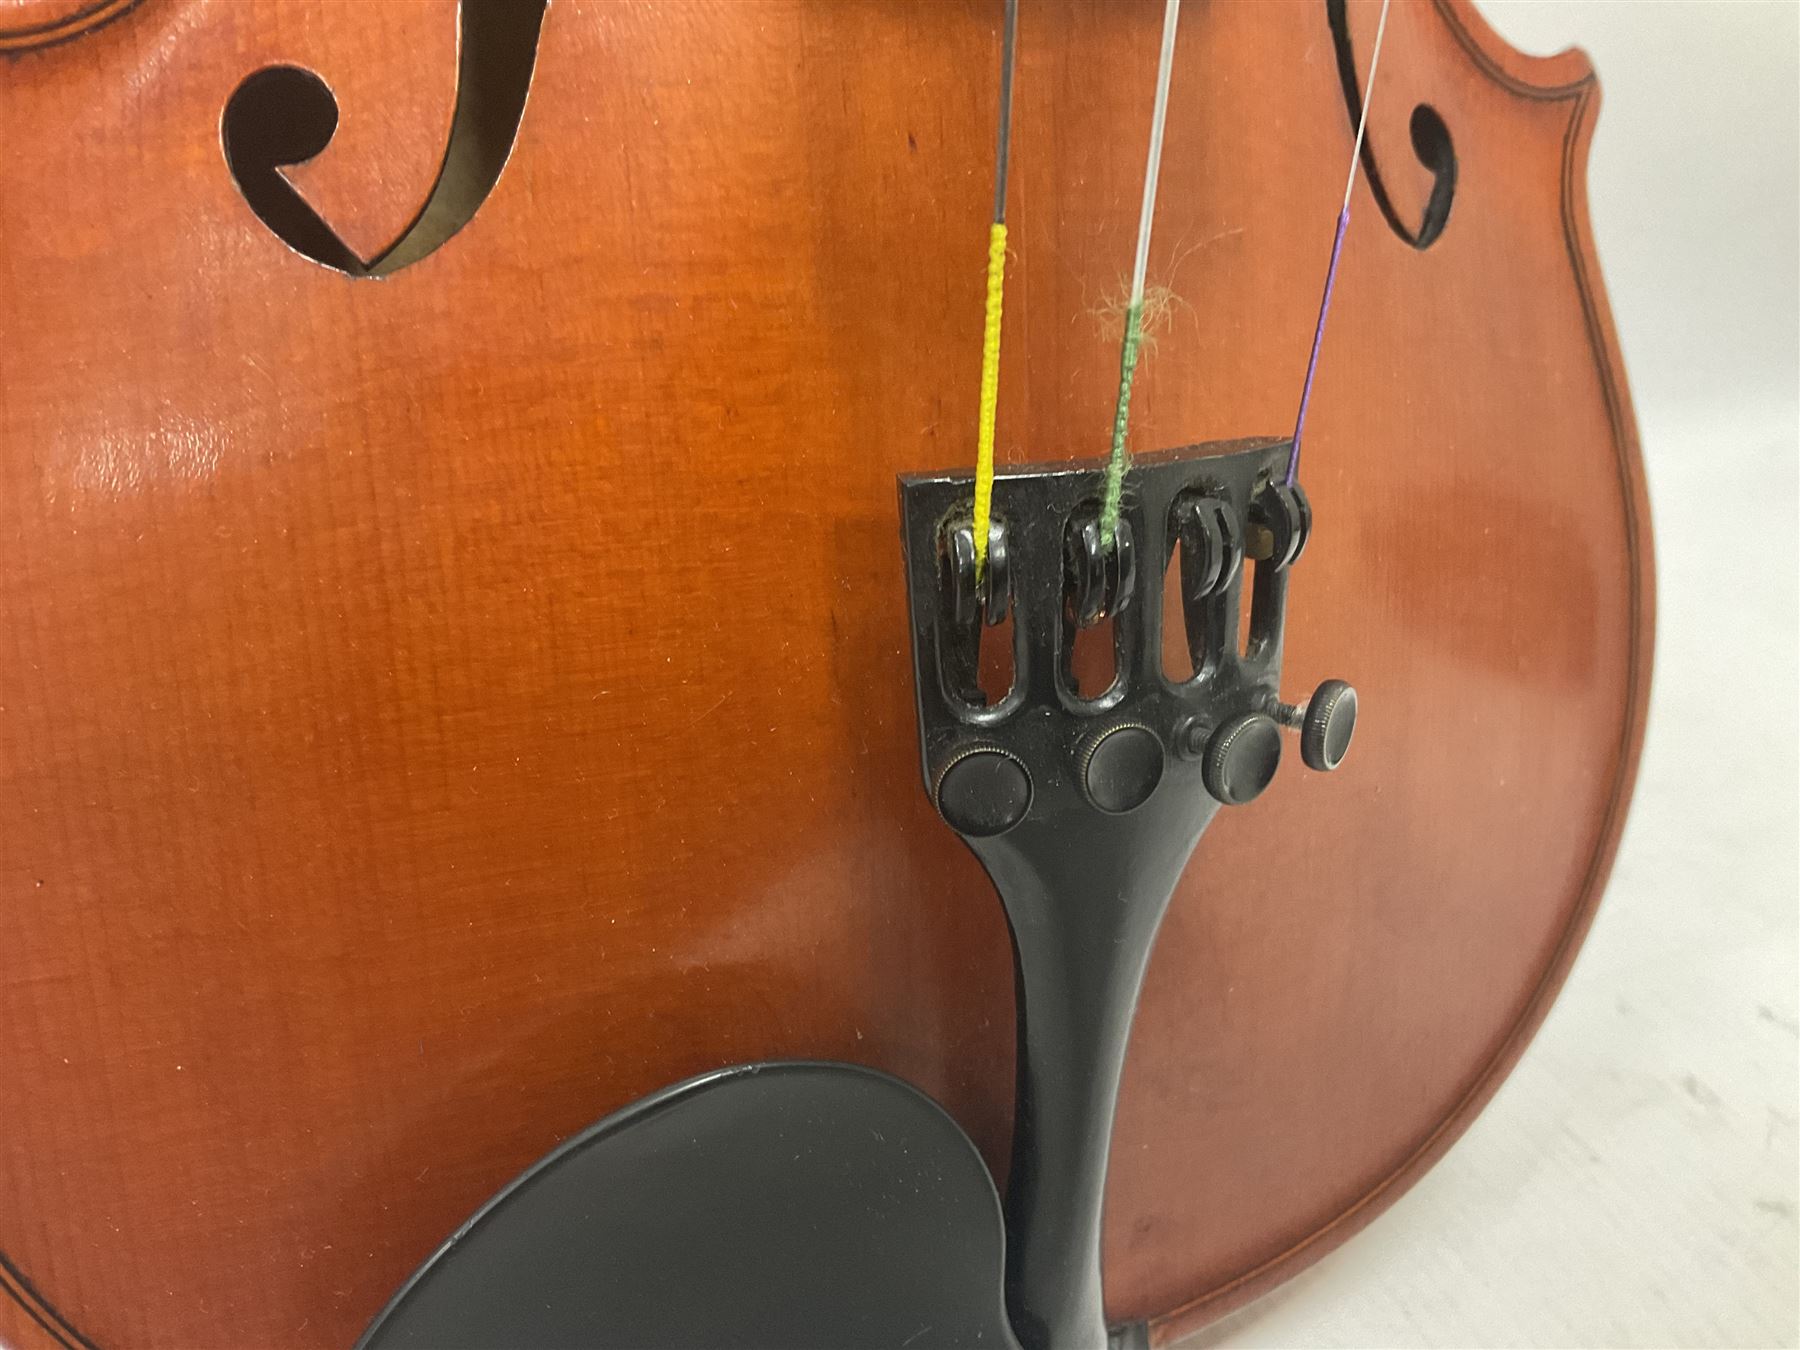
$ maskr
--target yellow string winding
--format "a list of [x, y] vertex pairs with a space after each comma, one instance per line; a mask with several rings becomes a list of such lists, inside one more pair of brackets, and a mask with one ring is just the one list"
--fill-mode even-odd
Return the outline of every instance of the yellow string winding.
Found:
[[974, 489], [973, 528], [977, 580], [984, 576], [988, 552], [994, 467], [994, 449], [1007, 229], [1004, 223], [994, 222], [990, 228], [982, 357], [976, 470]]

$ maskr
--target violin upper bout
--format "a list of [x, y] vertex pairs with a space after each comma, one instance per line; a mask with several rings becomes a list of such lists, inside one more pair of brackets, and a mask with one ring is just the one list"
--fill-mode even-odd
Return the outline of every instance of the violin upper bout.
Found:
[[[1382, 94], [1371, 103], [1361, 159], [1368, 190], [1395, 235], [1419, 251], [1432, 247], [1449, 225], [1457, 199], [1462, 137], [1471, 124], [1480, 122], [1482, 101], [1465, 98], [1471, 73], [1483, 87], [1496, 84], [1532, 105], [1567, 104], [1571, 116], [1591, 113], [1598, 87], [1587, 54], [1573, 48], [1550, 56], [1531, 56], [1513, 47], [1488, 24], [1470, 0], [1435, 0], [1434, 5], [1397, 7], [1388, 17], [1393, 51], [1389, 64], [1402, 70], [1383, 79]], [[1359, 123], [1364, 105], [1363, 73], [1384, 6], [1371, 0], [1324, 0], [1350, 125]], [[1514, 136], [1510, 118], [1504, 127], [1490, 127], [1486, 135]], [[1556, 138], [1565, 140], [1566, 118], [1554, 118]]]
[[1529, 54], [1515, 47], [1488, 22], [1472, 0], [1435, 0], [1436, 7], [1472, 56], [1500, 82], [1536, 96], [1574, 93], [1580, 86], [1597, 83], [1594, 68], [1586, 52], [1576, 46], [1548, 55]]

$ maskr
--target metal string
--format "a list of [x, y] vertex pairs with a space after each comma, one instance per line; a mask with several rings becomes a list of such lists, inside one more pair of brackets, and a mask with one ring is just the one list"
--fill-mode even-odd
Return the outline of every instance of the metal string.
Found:
[[1180, 0], [1166, 0], [1150, 141], [1149, 145], [1132, 283], [1126, 312], [1110, 456], [1108, 461], [1099, 523], [1102, 547], [1111, 549], [1122, 502], [1124, 474], [1130, 459], [1126, 443], [1132, 387], [1142, 342], [1144, 293], [1149, 249], [1166, 122], [1166, 112], [1179, 12]]
[[1327, 317], [1349, 222], [1353, 188], [1356, 179], [1391, 0], [1383, 0], [1348, 173], [1342, 206], [1337, 222], [1326, 275], [1320, 307], [1299, 405], [1285, 481], [1290, 486], [1296, 483], [1306, 416], [1321, 352]]
[[1017, 22], [1017, 0], [1006, 0], [1005, 7], [996, 155], [994, 209], [989, 233], [972, 528], [977, 580], [984, 578], [988, 556], [994, 474], [994, 450], [1006, 243], [1005, 207], [1010, 149], [1011, 117]]

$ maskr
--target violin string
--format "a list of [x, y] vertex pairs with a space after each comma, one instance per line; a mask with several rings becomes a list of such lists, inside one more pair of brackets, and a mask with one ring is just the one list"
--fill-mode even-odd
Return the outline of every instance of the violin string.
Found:
[[1180, 0], [1166, 0], [1152, 122], [1132, 282], [1126, 312], [1109, 461], [1107, 466], [1100, 519], [1101, 544], [1106, 550], [1112, 547], [1121, 505], [1124, 474], [1129, 462], [1126, 437], [1132, 388], [1142, 340], [1144, 295], [1149, 249], [1166, 121], [1166, 113]]
[[1299, 404], [1286, 475], [1286, 485], [1293, 486], [1297, 479], [1305, 421], [1321, 352], [1326, 323], [1350, 217], [1352, 195], [1360, 160], [1391, 0], [1383, 0], [1355, 137], [1341, 210], [1337, 222], [1326, 274], [1321, 302]]
[[1017, 22], [1017, 0], [1005, 0], [996, 156], [994, 207], [989, 233], [972, 531], [978, 582], [984, 577], [989, 547], [994, 471], [994, 449], [1007, 229], [1005, 219]]

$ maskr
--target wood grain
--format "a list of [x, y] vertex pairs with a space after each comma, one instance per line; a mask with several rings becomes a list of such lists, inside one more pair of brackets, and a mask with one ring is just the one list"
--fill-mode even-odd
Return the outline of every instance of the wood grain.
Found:
[[[13, 61], [0, 82], [0, 725], [0, 1077], [11, 1099], [0, 1127], [0, 1334], [24, 1346], [344, 1346], [411, 1267], [498, 1185], [569, 1132], [678, 1077], [750, 1058], [820, 1056], [882, 1066], [941, 1099], [1003, 1172], [1011, 1095], [1012, 979], [1000, 906], [917, 782], [893, 476], [971, 459], [998, 5], [791, 1], [552, 4], [514, 156], [481, 212], [443, 249], [383, 281], [355, 280], [294, 255], [239, 199], [218, 145], [221, 106], [272, 55], [316, 69], [386, 140], [332, 146], [309, 171], [328, 219], [368, 166], [326, 167], [339, 152], [425, 166], [442, 145], [451, 71], [394, 39], [441, 10], [150, 0], [112, 25]], [[1288, 768], [1265, 799], [1216, 823], [1178, 895], [1151, 968], [1127, 1072], [1108, 1200], [1108, 1305], [1171, 1336], [1254, 1296], [1356, 1229], [1450, 1145], [1536, 1028], [1587, 926], [1616, 843], [1640, 743], [1652, 628], [1648, 525], [1628, 399], [1588, 231], [1581, 177], [1597, 96], [1584, 59], [1518, 57], [1460, 1], [1396, 6], [1369, 135], [1397, 200], [1423, 190], [1404, 118], [1428, 100], [1456, 137], [1459, 193], [1442, 239], [1417, 252], [1360, 199], [1308, 431], [1317, 536], [1293, 588], [1287, 649], [1293, 693], [1342, 675], [1363, 695], [1357, 753], [1329, 782]], [[1215, 3], [1184, 14], [1152, 271], [1187, 302], [1139, 376], [1140, 446], [1279, 432], [1290, 422], [1350, 140], [1323, 4]], [[1010, 461], [1095, 455], [1108, 429], [1117, 340], [1093, 317], [1128, 270], [1159, 6], [1037, 0], [1022, 30], [999, 454]], [[417, 120], [361, 109], [389, 85]], [[364, 208], [372, 234], [410, 190]]]

